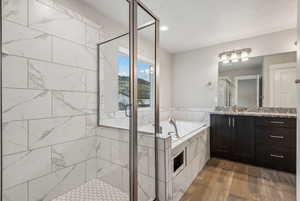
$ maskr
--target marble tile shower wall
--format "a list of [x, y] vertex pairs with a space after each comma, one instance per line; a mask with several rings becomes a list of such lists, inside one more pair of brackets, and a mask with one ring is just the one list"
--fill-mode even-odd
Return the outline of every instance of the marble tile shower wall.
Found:
[[98, 145], [96, 123], [97, 82], [96, 65], [96, 43], [99, 39], [102, 30], [100, 26], [78, 14], [49, 0], [3, 0], [3, 50], [2, 54], [3, 62], [3, 173], [3, 186], [4, 190], [3, 201], [47, 201], [83, 183], [95, 175], [96, 168], [93, 166], [96, 159]]

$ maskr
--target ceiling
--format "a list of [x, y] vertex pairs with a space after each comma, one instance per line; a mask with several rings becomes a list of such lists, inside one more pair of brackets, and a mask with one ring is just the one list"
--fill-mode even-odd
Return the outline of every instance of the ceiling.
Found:
[[[181, 52], [217, 44], [274, 32], [297, 27], [297, 0], [188, 0], [142, 0], [160, 19], [162, 25], [168, 26], [169, 30], [165, 32], [161, 32], [161, 46], [172, 53]], [[121, 23], [128, 23], [128, 5], [122, 0], [83, 0], [107, 16], [116, 20]]]

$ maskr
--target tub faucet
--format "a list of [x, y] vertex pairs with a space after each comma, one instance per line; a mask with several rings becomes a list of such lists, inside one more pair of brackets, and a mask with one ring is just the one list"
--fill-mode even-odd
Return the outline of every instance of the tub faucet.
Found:
[[175, 118], [173, 117], [169, 117], [168, 121], [169, 123], [169, 124], [173, 125], [173, 126], [175, 130], [175, 134], [177, 138], [180, 138], [177, 127]]

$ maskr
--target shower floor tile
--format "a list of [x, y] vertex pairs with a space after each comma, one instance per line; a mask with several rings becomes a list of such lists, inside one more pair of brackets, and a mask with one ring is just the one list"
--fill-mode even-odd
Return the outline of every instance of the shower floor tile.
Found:
[[60, 196], [53, 200], [51, 201], [129, 201], [129, 198], [127, 194], [112, 186], [98, 179], [94, 179], [70, 191], [65, 194]]

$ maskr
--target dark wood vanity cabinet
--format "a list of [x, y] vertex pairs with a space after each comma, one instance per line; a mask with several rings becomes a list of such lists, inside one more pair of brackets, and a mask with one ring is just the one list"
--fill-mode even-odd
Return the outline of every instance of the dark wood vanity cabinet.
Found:
[[254, 147], [254, 118], [243, 117], [223, 115], [211, 115], [211, 152], [212, 156], [226, 158], [234, 160], [246, 161], [250, 162], [254, 161], [255, 150]]
[[212, 157], [218, 157], [252, 164], [264, 167], [276, 169], [291, 172], [295, 172], [296, 164], [296, 118], [275, 118], [246, 116], [238, 116], [211, 114], [211, 153]]
[[213, 115], [211, 119], [211, 132], [214, 133], [211, 137], [211, 151], [212, 155], [220, 156], [221, 157], [230, 158], [232, 154], [232, 131], [230, 123], [231, 119], [231, 116], [215, 115]]

